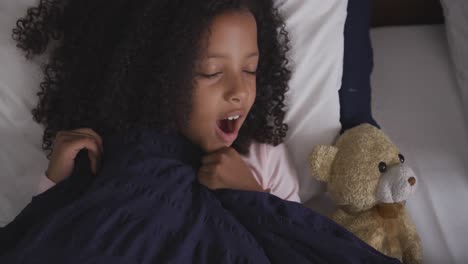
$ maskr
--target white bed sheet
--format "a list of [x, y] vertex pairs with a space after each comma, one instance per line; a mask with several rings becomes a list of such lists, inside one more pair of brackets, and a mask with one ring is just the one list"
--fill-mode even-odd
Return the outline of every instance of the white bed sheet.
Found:
[[408, 163], [420, 177], [419, 191], [408, 200], [408, 207], [422, 240], [424, 252], [424, 263], [467, 263], [468, 255], [468, 132], [456, 79], [449, 55], [444, 26], [413, 26], [376, 29], [372, 31], [375, 65], [372, 81], [373, 87], [373, 103], [374, 115], [384, 130], [401, 149], [405, 155]]

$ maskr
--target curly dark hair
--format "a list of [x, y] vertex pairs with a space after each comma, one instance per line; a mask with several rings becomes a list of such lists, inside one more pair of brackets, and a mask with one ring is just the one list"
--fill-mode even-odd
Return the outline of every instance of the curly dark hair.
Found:
[[235, 10], [246, 10], [252, 13], [257, 21], [260, 58], [257, 73], [257, 98], [233, 146], [240, 153], [247, 153], [252, 140], [275, 145], [284, 141], [288, 127], [284, 122], [285, 110], [284, 100], [291, 74], [288, 63], [289, 39], [284, 22], [272, 0], [137, 0], [40, 0], [38, 5], [28, 9], [26, 15], [17, 21], [12, 36], [27, 58], [48, 53], [48, 61], [43, 66], [45, 75], [38, 93], [39, 101], [32, 113], [35, 121], [45, 126], [42, 148], [50, 154], [54, 138], [58, 131], [87, 127], [94, 129], [98, 134], [122, 133], [138, 127], [156, 128], [166, 132], [180, 131], [189, 118], [186, 113], [190, 112], [195, 63], [200, 50], [200, 38], [215, 17], [223, 12]]

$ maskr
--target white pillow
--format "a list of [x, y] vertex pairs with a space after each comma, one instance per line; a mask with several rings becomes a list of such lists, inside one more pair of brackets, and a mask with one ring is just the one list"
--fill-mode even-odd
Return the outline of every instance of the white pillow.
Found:
[[447, 35], [452, 58], [454, 64], [461, 95], [462, 95], [464, 103], [465, 113], [468, 114], [468, 1], [464, 0], [441, 0], [444, 9]]
[[276, 3], [285, 19], [292, 43], [292, 49], [291, 58], [294, 65], [292, 80], [290, 82], [290, 91], [287, 104], [289, 108], [286, 117], [289, 128], [286, 143], [298, 173], [300, 186], [300, 199], [304, 202], [324, 191], [323, 186], [313, 179], [309, 171], [308, 157], [313, 147], [318, 144], [329, 144], [333, 143], [341, 128], [340, 117], [339, 91], [341, 87], [343, 67], [344, 43], [344, 27], [347, 15], [347, 0], [277, 0]]
[[1, 148], [0, 155], [0, 226], [3, 226], [12, 220], [24, 207], [30, 200], [36, 189], [40, 176], [46, 168], [47, 160], [41, 149], [42, 128], [32, 120], [31, 109], [36, 105], [37, 99], [36, 94], [39, 88], [39, 84], [42, 79], [42, 74], [38, 63], [32, 63], [26, 60], [11, 38], [12, 30], [18, 17], [24, 16], [27, 6], [35, 4], [38, 0], [1, 0], [0, 5], [0, 144]]
[[[339, 102], [338, 91], [341, 85], [344, 41], [343, 35], [347, 4], [346, 0], [275, 0], [277, 5], [285, 16], [287, 25], [292, 41], [292, 61], [295, 66], [288, 96], [289, 111], [285, 120], [290, 126], [287, 143], [298, 172], [301, 186], [300, 195], [304, 202], [320, 190], [319, 184], [312, 179], [308, 170], [307, 157], [315, 144], [331, 144], [340, 130], [339, 115]], [[25, 14], [27, 7], [36, 5], [39, 0], [1, 0], [0, 5], [0, 144], [2, 148], [0, 156], [0, 227], [9, 222], [20, 212], [33, 196], [40, 177], [47, 165], [47, 160], [41, 149], [42, 128], [32, 120], [30, 112], [37, 102], [36, 94], [42, 77], [39, 65], [26, 60], [11, 38], [11, 31], [17, 19]]]

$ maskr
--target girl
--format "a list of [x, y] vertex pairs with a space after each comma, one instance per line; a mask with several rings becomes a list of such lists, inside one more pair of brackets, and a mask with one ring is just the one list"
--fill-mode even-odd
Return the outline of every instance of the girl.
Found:
[[[47, 174], [50, 180], [62, 183], [37, 197], [5, 228], [0, 229], [0, 263], [334, 263], [395, 263], [366, 245], [343, 228], [297, 203], [289, 202], [259, 192], [271, 188], [271, 192], [288, 199], [297, 200], [297, 184], [286, 158], [284, 146], [273, 148], [264, 144], [280, 145], [288, 129], [284, 122], [284, 97], [290, 75], [287, 65], [288, 38], [282, 22], [271, 0], [143, 0], [139, 1], [121, 0], [41, 0], [39, 7], [28, 11], [28, 17], [19, 21], [14, 37], [29, 56], [42, 53], [50, 40], [58, 40], [46, 68], [46, 80], [41, 84], [40, 103], [33, 112], [35, 119], [45, 125], [44, 148], [52, 151]], [[92, 179], [81, 150], [88, 149], [92, 171], [99, 176]], [[244, 163], [241, 154], [251, 163], [252, 170]], [[103, 159], [102, 171], [98, 172], [101, 155]]]
[[284, 122], [284, 99], [290, 74], [286, 57], [289, 41], [283, 22], [271, 0], [253, 1], [244, 0], [232, 1], [168, 1], [159, 0], [137, 1], [105, 1], [41, 0], [38, 6], [29, 10], [26, 17], [18, 21], [13, 36], [28, 57], [41, 54], [55, 41], [45, 71], [45, 79], [41, 84], [38, 106], [33, 110], [34, 119], [45, 126], [42, 147], [50, 153], [50, 163], [38, 189], [42, 192], [71, 175], [76, 155], [80, 149], [87, 148], [93, 171], [97, 174], [106, 138], [99, 135], [128, 131], [141, 127], [154, 127], [162, 129], [167, 133], [180, 133], [205, 151], [198, 173], [199, 182], [211, 189], [225, 188], [256, 191], [268, 191], [281, 198], [299, 202], [297, 178], [282, 143], [288, 127]]

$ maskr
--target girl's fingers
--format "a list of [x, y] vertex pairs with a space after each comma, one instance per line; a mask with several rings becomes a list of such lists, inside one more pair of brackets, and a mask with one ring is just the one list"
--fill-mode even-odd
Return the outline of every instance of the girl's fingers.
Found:
[[199, 172], [198, 175], [198, 179], [199, 183], [211, 189], [213, 189], [215, 188], [214, 183], [213, 177], [212, 177], [208, 174], [201, 172]]
[[96, 174], [98, 170], [98, 164], [100, 160], [101, 154], [99, 147], [97, 143], [94, 139], [87, 137], [81, 137], [83, 138], [76, 139], [69, 142], [69, 146], [67, 146], [67, 148], [71, 153], [67, 154], [70, 155], [74, 160], [79, 151], [83, 149], [87, 149], [88, 151], [88, 156], [90, 160], [91, 165], [91, 169], [94, 174]]
[[218, 166], [216, 164], [213, 164], [209, 165], [204, 165], [199, 168], [197, 175], [198, 179], [201, 184], [209, 188], [210, 189], [214, 189], [218, 188], [220, 183], [218, 178], [217, 177], [217, 170]]
[[76, 158], [79, 151], [83, 149], [87, 149], [91, 167], [92, 172], [95, 174], [97, 173], [100, 162], [102, 150], [102, 140], [100, 136], [91, 129], [76, 129], [78, 130], [66, 131], [60, 131], [57, 135], [56, 139], [57, 147], [63, 149], [63, 154], [71, 160]]
[[203, 174], [210, 175], [214, 175], [216, 171], [217, 167], [217, 164], [210, 164], [206, 165], [202, 165], [199, 169], [198, 172]]
[[102, 139], [100, 136], [90, 129], [78, 129], [80, 130], [64, 131], [59, 131], [56, 136], [54, 143], [55, 146], [56, 142], [59, 142], [63, 140], [70, 141], [70, 139], [81, 138], [85, 137], [93, 139], [98, 145], [102, 153], [103, 150]]
[[79, 128], [81, 129], [70, 130], [72, 131], [67, 131], [67, 133], [74, 134], [82, 135], [87, 136], [94, 138], [97, 142], [101, 150], [102, 153], [103, 149], [103, 141], [101, 137], [93, 130], [88, 128]]
[[98, 142], [101, 146], [103, 143], [103, 141], [101, 137], [93, 130], [89, 128], [82, 128], [74, 130], [70, 131], [72, 132], [76, 132], [85, 134], [90, 135], [97, 139]]
[[99, 156], [96, 156], [92, 154], [93, 153], [88, 151], [88, 157], [90, 161], [91, 165], [91, 169], [93, 174], [96, 175], [100, 168], [99, 169], [100, 160]]

